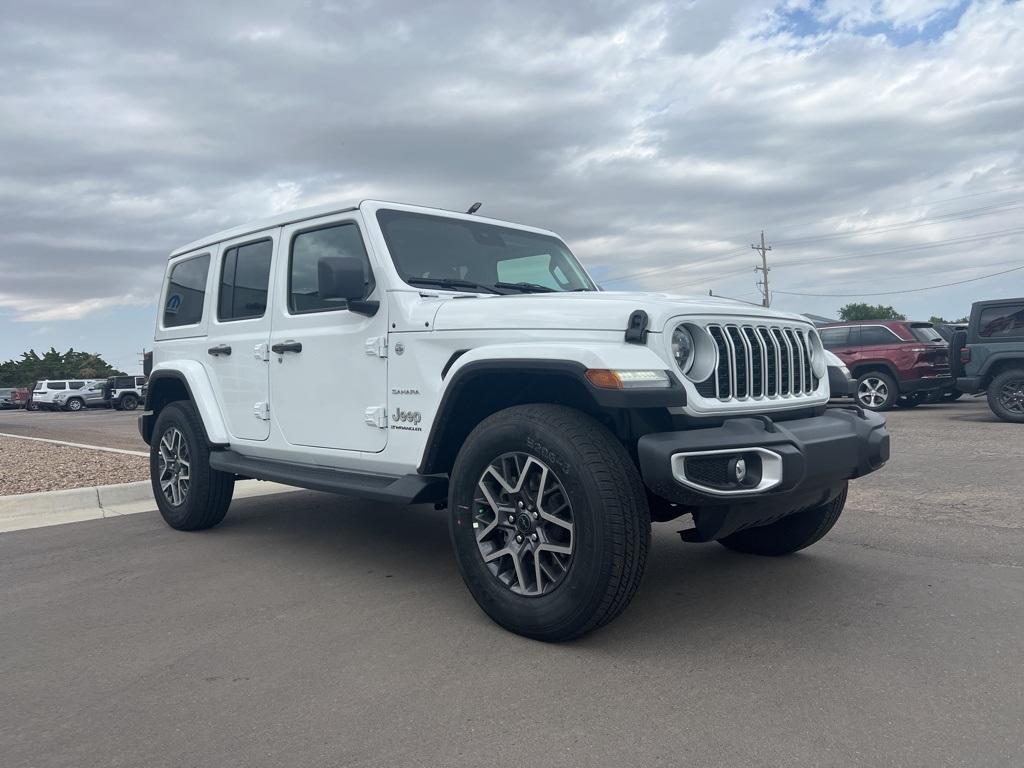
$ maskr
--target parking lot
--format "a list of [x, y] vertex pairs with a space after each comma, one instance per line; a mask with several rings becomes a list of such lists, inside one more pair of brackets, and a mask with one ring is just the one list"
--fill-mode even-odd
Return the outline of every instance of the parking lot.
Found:
[[[683, 545], [673, 523], [657, 524], [648, 568], [639, 595], [620, 621], [578, 642], [561, 646], [539, 644], [500, 630], [480, 612], [462, 585], [449, 549], [445, 513], [428, 508], [375, 505], [306, 491], [239, 501], [220, 528], [188, 535], [167, 529], [156, 512], [0, 535], [0, 689], [5, 692], [0, 738], [3, 765], [485, 766], [490, 765], [1011, 766], [1024, 756], [1024, 471], [1020, 426], [997, 421], [980, 399], [957, 403], [892, 412], [893, 458], [886, 469], [856, 483], [842, 520], [823, 542], [789, 559], [739, 557], [716, 545]], [[96, 412], [87, 414], [0, 414], [0, 433], [29, 423], [32, 435], [138, 449], [133, 414]]]

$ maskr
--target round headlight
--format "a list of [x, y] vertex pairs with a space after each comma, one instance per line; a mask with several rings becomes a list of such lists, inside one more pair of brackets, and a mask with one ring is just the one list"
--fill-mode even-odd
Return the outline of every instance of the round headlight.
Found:
[[680, 325], [675, 328], [672, 335], [671, 344], [673, 357], [681, 372], [686, 375], [693, 363], [694, 357], [694, 341], [692, 335], [684, 325]]
[[826, 375], [828, 362], [826, 356], [826, 352], [817, 333], [808, 333], [809, 342], [810, 362], [813, 373], [817, 378], [822, 378]]

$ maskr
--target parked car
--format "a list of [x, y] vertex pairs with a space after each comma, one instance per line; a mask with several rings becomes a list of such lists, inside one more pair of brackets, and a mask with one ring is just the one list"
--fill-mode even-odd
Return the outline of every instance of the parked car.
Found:
[[67, 395], [82, 389], [93, 380], [75, 379], [73, 380], [45, 380], [36, 382], [32, 394], [32, 403], [36, 409], [53, 411], [63, 409]]
[[985, 393], [992, 412], [1001, 419], [1009, 422], [1024, 423], [1024, 297], [977, 302], [973, 304], [968, 328], [955, 336], [953, 344], [958, 389], [969, 394]]
[[90, 380], [82, 387], [57, 393], [53, 400], [53, 404], [62, 410], [76, 412], [90, 408], [109, 407], [104, 391], [105, 384], [103, 380]]
[[29, 391], [25, 388], [4, 387], [6, 388], [0, 388], [0, 410], [19, 409], [25, 408], [28, 401]]
[[116, 410], [124, 410], [131, 411], [136, 409], [145, 400], [144, 391], [146, 383], [146, 376], [115, 376], [107, 379], [104, 388], [104, 397], [107, 403]]
[[929, 322], [878, 320], [840, 323], [819, 328], [823, 344], [844, 362], [858, 381], [854, 398], [862, 407], [876, 411], [884, 411], [896, 406], [913, 407], [929, 399], [939, 400], [955, 388], [949, 365], [949, 346]]
[[850, 371], [844, 363], [833, 353], [826, 349], [824, 352], [827, 365], [830, 390], [830, 396], [834, 398], [841, 397], [853, 397], [857, 387], [857, 381], [853, 379]]
[[498, 624], [526, 636], [553, 641], [573, 639], [610, 621], [627, 606], [639, 585], [649, 546], [651, 520], [693, 519], [684, 541], [717, 541], [740, 553], [780, 556], [811, 545], [831, 530], [845, 504], [848, 481], [879, 469], [888, 458], [889, 440], [882, 416], [830, 405], [826, 357], [815, 327], [802, 317], [715, 298], [602, 292], [556, 234], [535, 228], [430, 208], [366, 201], [355, 207], [300, 211], [206, 237], [171, 254], [162, 287], [146, 413], [138, 420], [150, 453], [152, 487], [161, 513], [171, 528], [206, 529], [223, 520], [239, 475], [383, 501], [447, 505], [453, 547], [464, 581], [481, 608]]

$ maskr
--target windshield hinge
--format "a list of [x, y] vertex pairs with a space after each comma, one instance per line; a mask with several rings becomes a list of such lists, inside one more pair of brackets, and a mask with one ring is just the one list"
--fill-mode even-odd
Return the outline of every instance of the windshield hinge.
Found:
[[365, 353], [369, 356], [376, 356], [385, 359], [388, 355], [388, 339], [385, 334], [384, 336], [372, 337], [365, 340]]
[[628, 343], [641, 344], [646, 344], [648, 331], [648, 314], [643, 310], [637, 309], [630, 315], [625, 332], [624, 340]]

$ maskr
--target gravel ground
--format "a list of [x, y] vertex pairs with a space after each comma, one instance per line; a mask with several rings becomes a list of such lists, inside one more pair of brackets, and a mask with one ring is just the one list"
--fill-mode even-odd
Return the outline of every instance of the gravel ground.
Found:
[[7, 437], [0, 437], [0, 496], [138, 481], [148, 479], [148, 460], [144, 457], [71, 447]]

